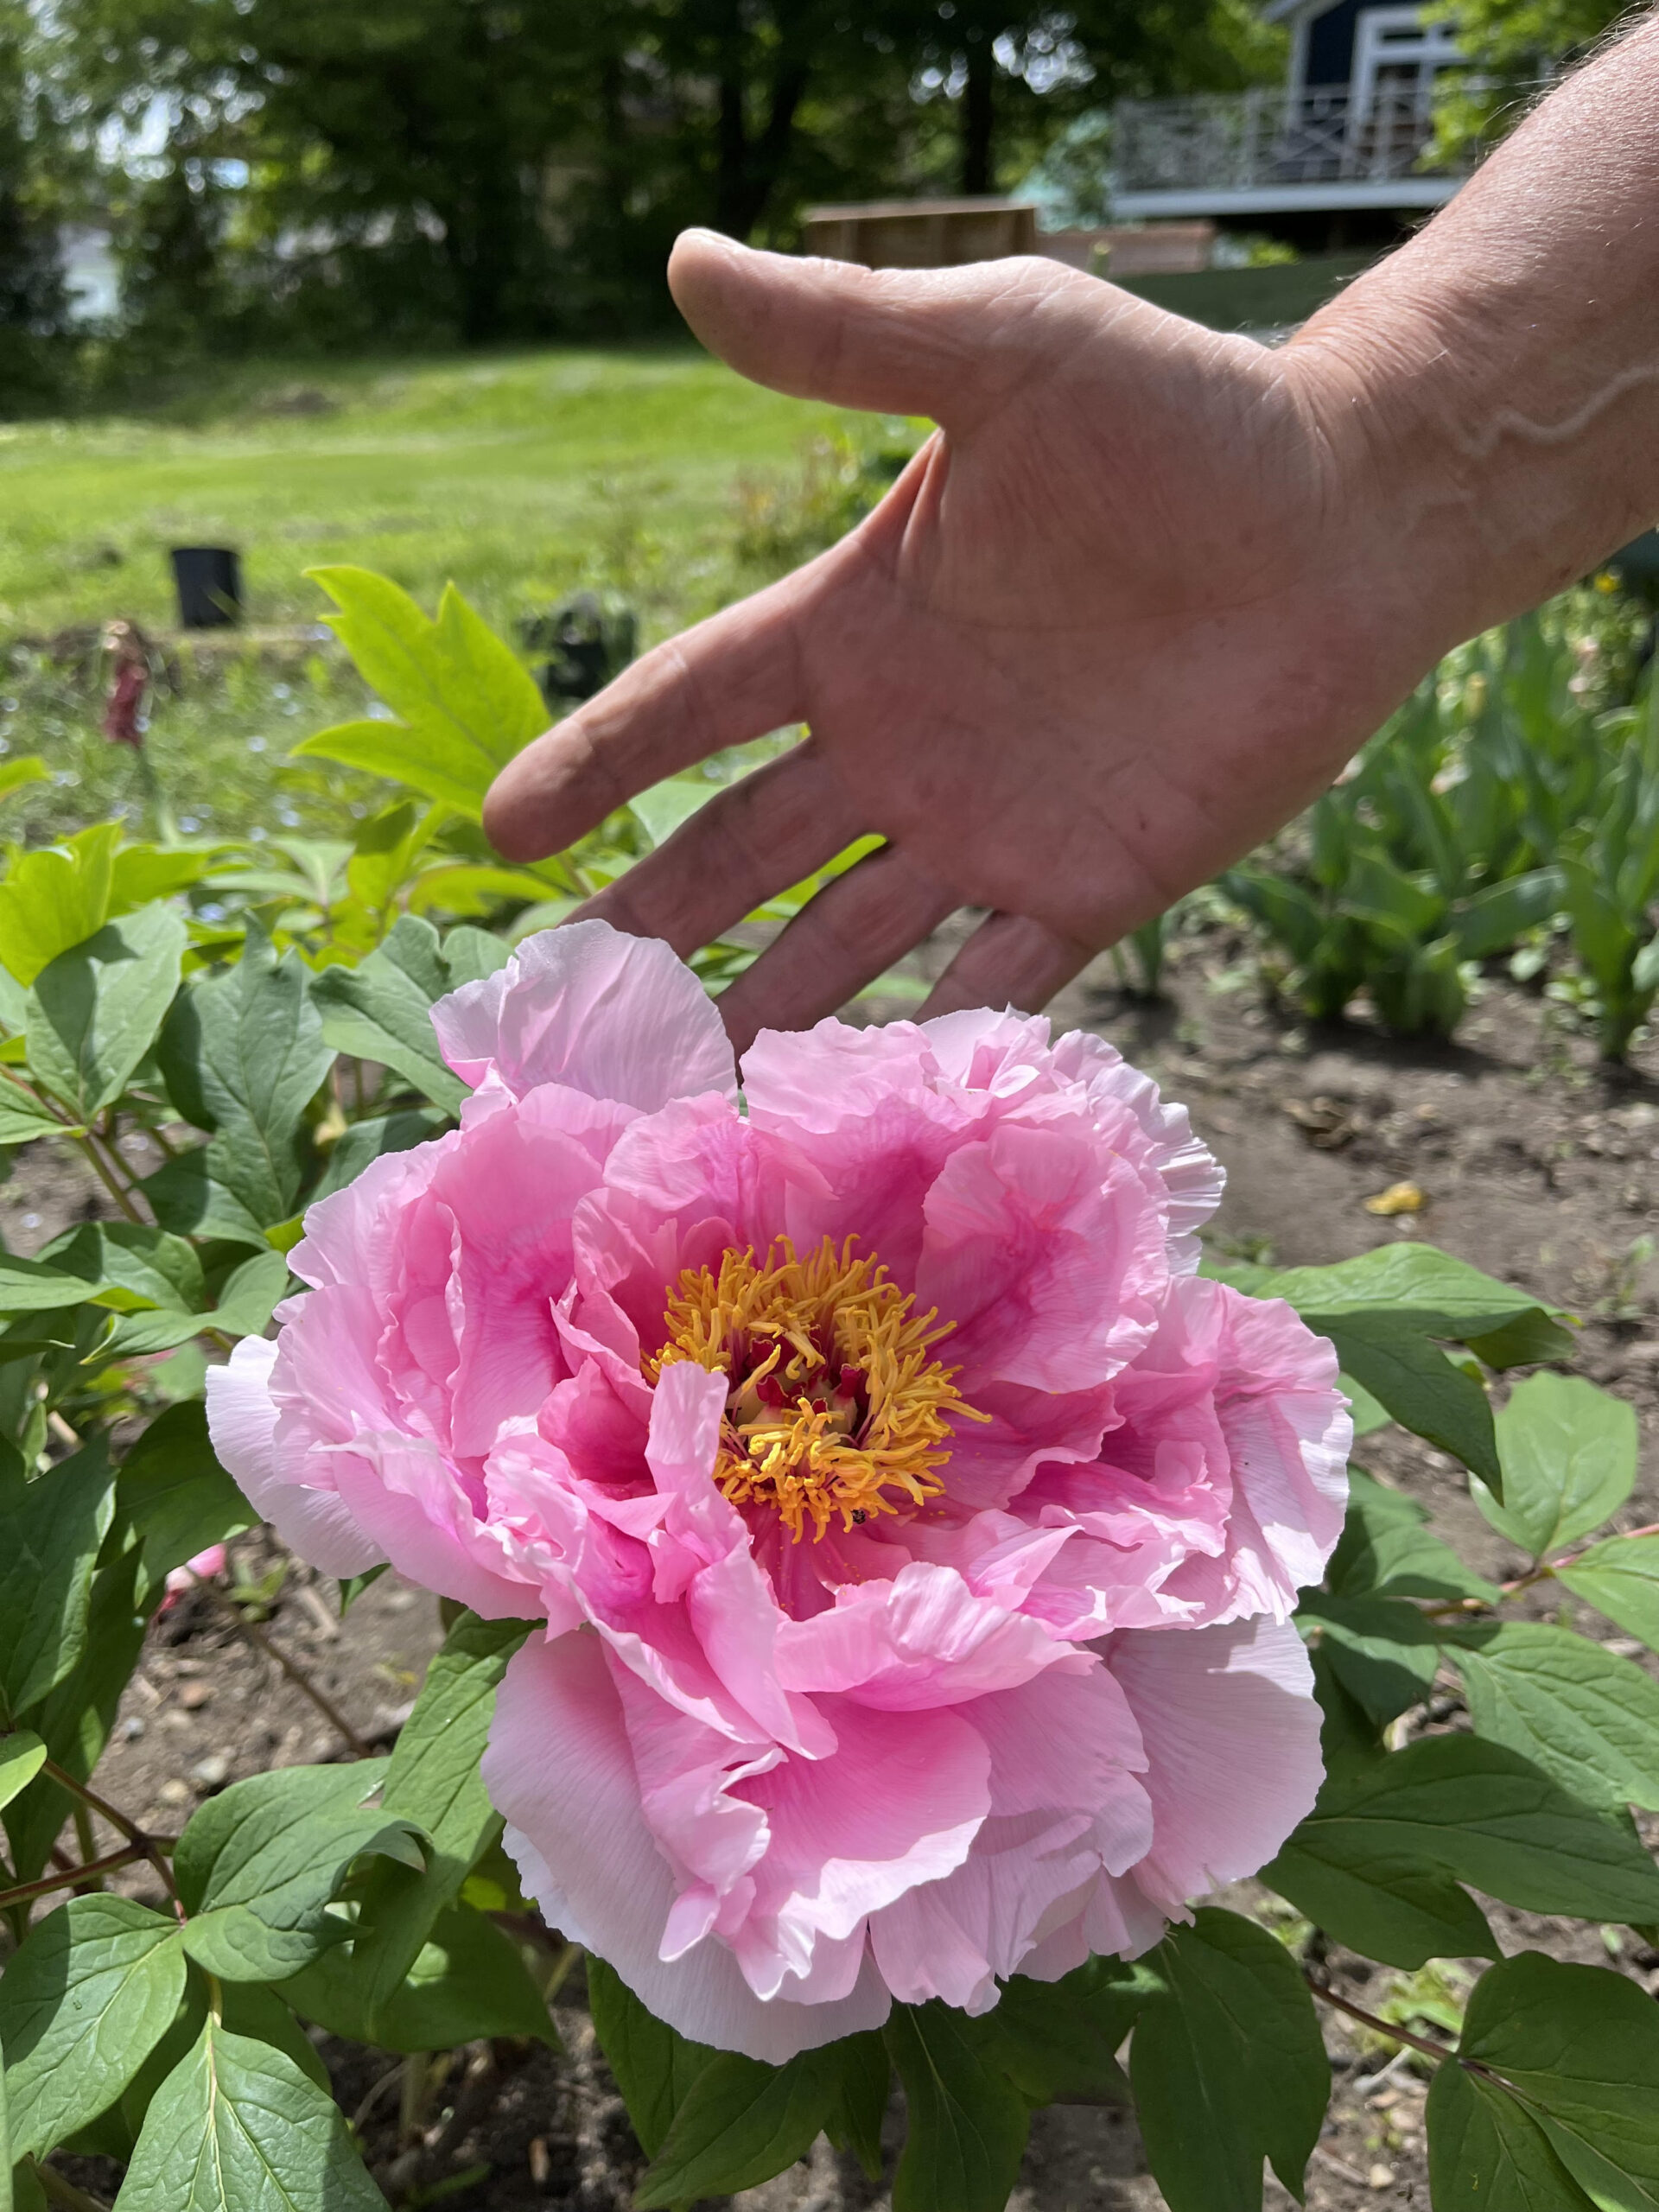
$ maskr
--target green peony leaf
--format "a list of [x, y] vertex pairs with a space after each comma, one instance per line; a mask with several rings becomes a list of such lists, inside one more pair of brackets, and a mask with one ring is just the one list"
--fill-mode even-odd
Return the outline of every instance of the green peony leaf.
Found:
[[1414, 1598], [1447, 1600], [1472, 1596], [1494, 1605], [1499, 1595], [1496, 1586], [1471, 1573], [1450, 1546], [1428, 1530], [1427, 1510], [1413, 1498], [1389, 1488], [1357, 1466], [1350, 1470], [1350, 1500], [1343, 1535], [1328, 1563], [1325, 1580], [1328, 1591], [1338, 1597]]
[[[93, 1573], [83, 1653], [71, 1671], [25, 1716], [29, 1726], [43, 1739], [50, 1757], [77, 1781], [89, 1780], [103, 1750], [141, 1646], [147, 1622], [134, 1593], [141, 1561], [136, 1547], [107, 1560]], [[33, 1879], [41, 1871], [73, 1807], [63, 1788], [41, 1774], [4, 1811], [14, 1872], [19, 1880]]]
[[1467, 1369], [1446, 1357], [1425, 1325], [1410, 1313], [1381, 1310], [1304, 1316], [1312, 1326], [1332, 1340], [1344, 1370], [1359, 1382], [1402, 1426], [1448, 1452], [1496, 1488], [1502, 1486], [1491, 1412], [1483, 1384]]
[[1426, 2104], [1433, 2212], [1599, 2212], [1558, 2158], [1545, 2133], [1530, 2113], [1503, 2087], [1449, 2062], [1440, 2067]]
[[337, 967], [325, 970], [313, 986], [313, 997], [321, 1011], [324, 1039], [337, 1051], [388, 1065], [448, 1114], [457, 1113], [469, 1090], [442, 1061], [430, 1019], [431, 1004], [450, 988], [435, 927], [420, 917], [404, 915], [379, 947], [354, 969]]
[[326, 758], [392, 779], [477, 821], [489, 785], [500, 768], [547, 726], [549, 715], [535, 683], [512, 652], [450, 584], [444, 590], [435, 620], [429, 620], [413, 600], [387, 579], [357, 567], [335, 565], [307, 572], [334, 598], [340, 612], [327, 618], [366, 682], [398, 718], [398, 721], [358, 721], [318, 733], [294, 748], [297, 755]]
[[[1636, 1984], [1609, 1970], [1564, 1964], [1537, 1953], [1523, 1953], [1488, 1971], [1477, 1985], [1468, 2005], [1459, 2050], [1461, 2059], [1491, 2071], [1526, 2107], [1555, 2156], [1592, 2202], [1622, 2212], [1659, 2207], [1659, 2009]], [[1456, 2113], [1463, 2107], [1456, 2092], [1446, 2092], [1441, 2101]], [[1437, 2124], [1431, 2107], [1431, 2151]]]
[[385, 2201], [360, 2162], [338, 2108], [291, 2058], [269, 2044], [240, 2036], [209, 2020], [195, 2046], [153, 2095], [118, 2201], [119, 2212], [385, 2212]]
[[655, 2157], [667, 2139], [675, 2113], [703, 2070], [721, 2055], [708, 2047], [691, 2042], [652, 2014], [606, 1961], [589, 1954], [587, 1972], [590, 2010], [596, 2035], [627, 2109], [637, 2138], [649, 2157]]
[[114, 1510], [115, 1478], [101, 1438], [29, 1483], [11, 1447], [0, 1468], [0, 1699], [14, 1719], [24, 1714], [70, 1674], [85, 1649], [95, 1564]]
[[836, 2046], [833, 2044], [800, 2054], [780, 2067], [770, 2066], [734, 2052], [721, 2051], [700, 2073], [675, 2113], [666, 2141], [642, 2180], [633, 2202], [638, 2212], [648, 2212], [754, 2187], [780, 2173], [809, 2151], [836, 2107], [841, 2082]]
[[93, 1894], [73, 1898], [38, 1923], [0, 1977], [0, 2044], [6, 2056], [6, 2088], [13, 2158], [44, 2155], [112, 2105], [174, 2018], [186, 1980], [179, 1925], [170, 1917], [116, 1895]]
[[[168, 1163], [143, 1185], [163, 1225], [188, 1235], [225, 1235], [262, 1244], [264, 1229], [291, 1217], [311, 1156], [304, 1113], [332, 1064], [303, 962], [292, 951], [278, 960], [267, 939], [251, 931], [241, 960], [229, 973], [197, 984], [179, 997], [162, 1033], [158, 1057], [169, 1093], [182, 1116], [213, 1134], [201, 1151]], [[217, 1192], [231, 1200], [229, 1211], [214, 1203]]]
[[1499, 1957], [1498, 1946], [1481, 1910], [1450, 1874], [1416, 1858], [1384, 1856], [1369, 1839], [1333, 1825], [1309, 1821], [1303, 1822], [1260, 1878], [1338, 1942], [1369, 1958], [1413, 1971], [1434, 1957]]
[[394, 2003], [439, 1914], [453, 1904], [468, 1872], [502, 1826], [480, 1778], [479, 1764], [486, 1747], [496, 1691], [510, 1658], [532, 1631], [528, 1622], [481, 1619], [466, 1611], [452, 1625], [392, 1752], [382, 1797], [383, 1810], [416, 1821], [429, 1839], [424, 1868], [420, 1871], [384, 1861], [365, 1878], [350, 1966], [370, 2041], [381, 2041], [381, 2008]]
[[1630, 1492], [1637, 1466], [1637, 1426], [1634, 1408], [1581, 1377], [1544, 1373], [1528, 1377], [1516, 1387], [1496, 1423], [1503, 1479], [1501, 1503], [1478, 1481], [1471, 1486], [1475, 1501], [1488, 1521], [1520, 1548], [1537, 1559], [1567, 1547], [1599, 1527]]
[[1018, 2177], [1029, 2126], [1028, 2107], [1014, 2084], [991, 2063], [976, 2023], [938, 2001], [920, 2006], [895, 2005], [883, 2034], [904, 2089], [908, 2110], [908, 2133], [892, 2190], [893, 2212], [1001, 2212]]
[[1033, 2104], [1129, 2097], [1129, 2083], [1116, 2057], [1141, 2009], [1150, 1983], [1141, 1971], [1110, 1959], [1096, 1958], [1055, 1982], [1039, 1982], [1017, 1974], [1005, 1984], [997, 2005], [977, 2023], [997, 2063]]
[[1659, 1650], [1659, 1535], [1607, 1538], [1586, 1550], [1574, 1561], [1556, 1570], [1556, 1577], [1567, 1588], [1655, 1650]]
[[1639, 1668], [1581, 1634], [1543, 1624], [1508, 1621], [1460, 1628], [1447, 1636], [1446, 1646], [1463, 1677], [1475, 1733], [1518, 1751], [1580, 1800], [1608, 1811], [1630, 1804], [1659, 1811], [1659, 1684]]
[[114, 855], [122, 837], [122, 825], [113, 822], [97, 824], [55, 846], [16, 855], [0, 888], [0, 962], [18, 982], [27, 987], [56, 956], [92, 937], [109, 918], [112, 904]]
[[1298, 1610], [1299, 1622], [1317, 1624], [1332, 1672], [1374, 1723], [1381, 1726], [1423, 1700], [1432, 1688], [1440, 1658], [1437, 1632], [1416, 1606], [1402, 1599], [1366, 1596], [1341, 1598], [1314, 1592], [1306, 1593]]
[[18, 1730], [0, 1738], [0, 1808], [9, 1803], [35, 1777], [47, 1757], [46, 1746], [39, 1736], [30, 1730]]
[[32, 1141], [44, 1136], [80, 1134], [79, 1125], [65, 1122], [17, 1083], [0, 1078], [0, 1145], [7, 1147]]
[[1330, 2098], [1330, 2069], [1307, 1986], [1286, 1948], [1253, 1922], [1214, 1908], [1199, 1908], [1190, 1928], [1173, 1928], [1147, 1964], [1163, 1978], [1164, 1990], [1147, 1998], [1135, 2031], [1129, 2068], [1148, 2164], [1172, 2212], [1260, 2212], [1264, 2157], [1288, 2190], [1299, 2196]]
[[118, 1471], [117, 1497], [143, 1548], [144, 1598], [158, 1594], [168, 1573], [205, 1550], [254, 1525], [258, 1517], [217, 1459], [208, 1436], [205, 1408], [200, 1400], [188, 1400], [169, 1408], [153, 1421], [135, 1442]]
[[236, 1783], [195, 1813], [180, 1839], [173, 1866], [190, 1919], [186, 1948], [203, 1967], [229, 1980], [279, 1980], [295, 1974], [351, 1931], [348, 1923], [327, 1911], [353, 1861], [365, 1853], [385, 1853], [418, 1868], [423, 1860], [414, 1824], [362, 1803], [385, 1778], [385, 1761], [371, 1759], [349, 1765], [289, 1768]]
[[1534, 1765], [1508, 1748], [1467, 1735], [1422, 1738], [1400, 1751], [1366, 1764], [1345, 1765], [1331, 1775], [1312, 1815], [1293, 1833], [1289, 1844], [1342, 1866], [1363, 1865], [1364, 1854], [1440, 1870], [1522, 1909], [1600, 1920], [1644, 1922], [1659, 1917], [1659, 1871], [1628, 1826], [1605, 1819], [1569, 1796]]
[[482, 2037], [524, 2037], [558, 2047], [550, 2012], [514, 1942], [486, 1916], [464, 1905], [438, 1913], [426, 1941], [395, 1989], [370, 2005], [356, 1962], [356, 1946], [336, 1945], [280, 1987], [280, 1995], [304, 2016], [337, 2035], [389, 2050], [408, 2052], [443, 2050]]
[[135, 1071], [151, 1048], [178, 988], [188, 931], [182, 916], [159, 903], [107, 924], [86, 941], [57, 955], [35, 977], [29, 994], [25, 1031], [30, 1072], [41, 1085], [61, 1102], [74, 1122], [85, 1123], [120, 1096]]

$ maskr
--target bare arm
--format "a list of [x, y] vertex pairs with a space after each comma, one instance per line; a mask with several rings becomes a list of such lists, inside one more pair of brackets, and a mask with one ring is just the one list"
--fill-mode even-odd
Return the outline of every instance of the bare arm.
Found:
[[1360, 279], [1307, 325], [1287, 350], [1363, 423], [1379, 469], [1400, 473], [1399, 524], [1437, 587], [1453, 592], [1463, 635], [1538, 603], [1659, 518], [1659, 23], [1651, 19], [1555, 92], [1415, 240]]
[[827, 1014], [963, 905], [991, 909], [936, 990], [929, 1010], [1006, 1000], [1036, 1007], [1098, 950], [1246, 851], [1311, 799], [1443, 651], [1570, 581], [1659, 512], [1659, 33], [1646, 26], [1551, 98], [1431, 226], [1278, 351], [1211, 334], [1045, 260], [908, 275], [751, 253], [702, 232], [681, 239], [670, 276], [686, 317], [711, 348], [756, 381], [849, 405], [930, 415], [941, 427], [873, 516], [818, 561], [655, 651], [512, 764], [491, 793], [486, 825], [502, 851], [525, 858], [568, 844], [625, 798], [720, 747], [803, 720], [810, 739], [717, 798], [588, 910], [687, 952], [868, 831], [888, 843], [820, 895], [721, 1001], [735, 1041]]

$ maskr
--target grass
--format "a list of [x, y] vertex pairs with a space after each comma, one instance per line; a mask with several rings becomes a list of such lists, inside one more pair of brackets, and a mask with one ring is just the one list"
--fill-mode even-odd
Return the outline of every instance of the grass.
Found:
[[[843, 422], [837, 411], [760, 391], [690, 347], [623, 353], [561, 350], [409, 365], [331, 365], [297, 378], [291, 369], [237, 375], [190, 420], [131, 418], [0, 426], [0, 633], [46, 633], [120, 613], [156, 627], [173, 620], [168, 547], [207, 541], [242, 549], [251, 622], [288, 622], [314, 614], [322, 602], [301, 574], [308, 566], [349, 560], [380, 568], [410, 589], [430, 596], [450, 575], [495, 620], [569, 588], [596, 567], [619, 588], [650, 588], [672, 561], [677, 593], [696, 592], [682, 559], [709, 556], [739, 471], [785, 464], [806, 436]], [[332, 412], [283, 413], [315, 397]]]
[[[168, 548], [191, 543], [226, 543], [241, 550], [250, 626], [292, 628], [313, 624], [327, 604], [304, 569], [353, 562], [384, 570], [429, 606], [451, 577], [498, 627], [585, 588], [617, 593], [634, 606], [649, 643], [762, 581], [745, 551], [744, 483], [790, 479], [804, 446], [865, 419], [757, 390], [688, 345], [614, 351], [557, 349], [421, 361], [253, 365], [149, 416], [0, 425], [0, 751], [41, 753], [55, 779], [7, 802], [4, 830], [35, 841], [118, 810], [143, 813], [137, 762], [99, 734], [102, 675], [98, 626], [119, 616], [164, 634], [175, 621]], [[179, 690], [156, 693], [149, 752], [180, 813], [207, 832], [337, 827], [352, 791], [280, 766], [288, 746], [313, 728], [361, 709], [361, 693], [325, 637], [272, 649], [179, 652]]]

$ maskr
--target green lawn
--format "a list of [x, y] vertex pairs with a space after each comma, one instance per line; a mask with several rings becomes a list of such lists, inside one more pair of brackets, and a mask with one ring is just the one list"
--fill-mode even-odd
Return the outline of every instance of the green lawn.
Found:
[[[0, 753], [41, 752], [57, 779], [7, 801], [3, 830], [35, 841], [120, 808], [143, 812], [137, 762], [98, 734], [101, 675], [95, 627], [118, 615], [164, 632], [175, 620], [168, 547], [205, 541], [240, 548], [251, 626], [307, 625], [327, 603], [303, 570], [344, 561], [382, 569], [430, 605], [451, 577], [499, 628], [583, 587], [616, 593], [634, 607], [650, 642], [764, 580], [742, 538], [741, 485], [800, 483], [800, 455], [811, 439], [869, 421], [756, 390], [689, 345], [620, 351], [562, 349], [426, 361], [248, 366], [172, 414], [0, 425]], [[209, 832], [333, 827], [353, 793], [334, 779], [281, 769], [288, 746], [321, 722], [362, 710], [361, 696], [337, 653], [302, 648], [181, 659], [181, 689], [156, 696], [149, 753], [178, 808]], [[790, 565], [791, 529], [810, 531], [827, 487], [810, 482], [762, 516]]]
[[[451, 575], [496, 619], [593, 574], [658, 597], [669, 568], [678, 595], [696, 596], [696, 563], [715, 561], [739, 473], [785, 465], [806, 436], [845, 420], [833, 410], [760, 391], [689, 346], [628, 352], [556, 351], [444, 360], [399, 368], [334, 364], [296, 376], [291, 368], [238, 374], [197, 423], [130, 418], [0, 426], [0, 638], [127, 613], [150, 626], [172, 620], [166, 549], [179, 543], [227, 542], [243, 550], [251, 620], [275, 623], [309, 615], [322, 602], [301, 574], [310, 564], [351, 560], [378, 567], [423, 595]], [[283, 414], [277, 408], [312, 392], [334, 404], [328, 414]]]

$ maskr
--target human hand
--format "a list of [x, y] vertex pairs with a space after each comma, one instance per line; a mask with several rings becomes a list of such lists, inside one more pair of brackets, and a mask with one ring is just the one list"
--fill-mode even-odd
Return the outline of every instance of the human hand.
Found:
[[1437, 657], [1461, 634], [1455, 581], [1413, 561], [1392, 462], [1329, 347], [1278, 350], [1208, 332], [1051, 262], [1021, 258], [947, 272], [892, 273], [752, 252], [702, 232], [677, 245], [670, 278], [687, 320], [715, 352], [760, 383], [858, 408], [929, 415], [941, 425], [874, 512], [840, 543], [791, 576], [653, 651], [510, 764], [490, 793], [484, 823], [500, 851], [523, 860], [563, 848], [644, 788], [721, 748], [797, 721], [811, 733], [799, 747], [725, 791], [583, 911], [687, 953], [868, 832], [888, 842], [822, 891], [721, 1001], [739, 1048], [760, 1027], [805, 1025], [837, 1007], [961, 906], [991, 909], [936, 988], [926, 1011], [1007, 1001], [1033, 1010], [1098, 952], [1255, 844], [1312, 798]]

